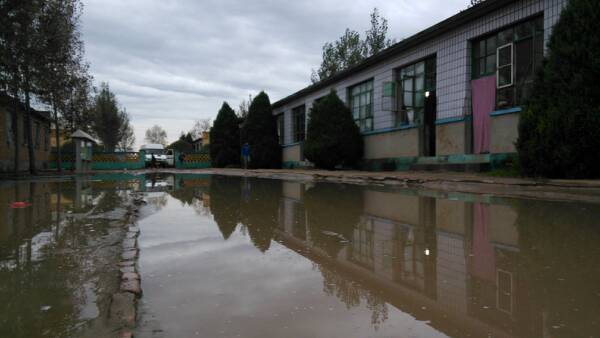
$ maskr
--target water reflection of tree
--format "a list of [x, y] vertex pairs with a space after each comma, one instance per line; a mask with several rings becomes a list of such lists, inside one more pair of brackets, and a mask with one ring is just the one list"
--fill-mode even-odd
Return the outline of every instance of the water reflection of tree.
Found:
[[522, 265], [519, 272], [525, 276], [525, 287], [520, 291], [529, 293], [527, 298], [537, 310], [537, 314], [545, 313], [546, 330], [552, 331], [552, 337], [584, 337], [594, 336], [600, 332], [600, 323], [597, 318], [600, 311], [600, 265], [597, 260], [600, 255], [600, 230], [598, 222], [600, 207], [594, 205], [524, 201], [517, 205]]
[[249, 235], [253, 243], [260, 251], [265, 252], [269, 249], [275, 228], [277, 227], [279, 219], [279, 203], [282, 192], [282, 182], [278, 180], [254, 179], [244, 179], [242, 181], [241, 192], [240, 217], [241, 221], [247, 229]]
[[318, 183], [308, 190], [305, 195], [305, 206], [308, 216], [308, 224], [313, 245], [325, 250], [332, 256], [336, 256], [345, 244], [341, 240], [340, 236], [332, 236], [332, 233], [340, 235], [351, 241], [354, 227], [360, 222], [360, 218], [363, 212], [363, 204], [362, 187], [353, 185], [334, 184], [326, 183]]
[[210, 187], [210, 210], [221, 232], [224, 239], [228, 239], [235, 230], [240, 220], [241, 187], [239, 178], [216, 176], [211, 178]]
[[322, 265], [319, 265], [318, 268], [323, 277], [323, 289], [326, 294], [331, 296], [335, 296], [346, 305], [347, 309], [359, 306], [363, 300], [366, 306], [371, 312], [371, 323], [377, 330], [380, 325], [388, 319], [388, 308], [386, 303], [381, 296], [375, 292], [362, 287], [356, 282], [345, 277], [337, 272]]

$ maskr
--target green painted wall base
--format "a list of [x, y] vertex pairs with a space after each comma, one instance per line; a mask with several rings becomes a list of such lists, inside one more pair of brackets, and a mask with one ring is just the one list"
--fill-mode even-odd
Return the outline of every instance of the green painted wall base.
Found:
[[448, 168], [475, 167], [482, 168], [486, 171], [506, 168], [516, 161], [519, 156], [515, 153], [503, 153], [499, 154], [462, 154], [441, 156], [429, 157], [407, 157], [364, 160], [360, 166], [361, 170], [372, 171], [403, 171], [428, 168], [444, 169]]

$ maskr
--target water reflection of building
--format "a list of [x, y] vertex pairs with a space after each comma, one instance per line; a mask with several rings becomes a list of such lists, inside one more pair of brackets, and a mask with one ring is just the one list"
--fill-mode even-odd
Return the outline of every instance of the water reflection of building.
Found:
[[[518, 297], [518, 290], [523, 290], [525, 286], [519, 271], [519, 236], [515, 225], [517, 214], [510, 206], [494, 204], [473, 203], [413, 195], [407, 192], [391, 192], [372, 190], [362, 190], [362, 205], [354, 206], [362, 212], [356, 223], [347, 225], [352, 231], [316, 231], [310, 222], [318, 222], [311, 207], [305, 206], [304, 199], [307, 190], [304, 184], [286, 182], [283, 186], [283, 197], [280, 204], [280, 223], [274, 238], [320, 264], [335, 266], [336, 271], [345, 271], [349, 278], [363, 279], [363, 284], [384, 292], [386, 301], [403, 310], [431, 321], [431, 325], [449, 334], [503, 337], [517, 336], [542, 337], [541, 325], [542, 315], [527, 303], [527, 297]], [[324, 237], [333, 238], [342, 244], [338, 252], [327, 247], [329, 242], [318, 239]], [[333, 218], [351, 210], [347, 207]], [[310, 248], [309, 254], [302, 248]]]

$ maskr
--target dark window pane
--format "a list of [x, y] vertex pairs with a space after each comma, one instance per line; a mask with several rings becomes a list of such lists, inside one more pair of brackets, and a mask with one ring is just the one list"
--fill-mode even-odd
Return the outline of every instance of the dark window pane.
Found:
[[498, 67], [500, 67], [511, 64], [512, 62], [512, 49], [510, 45], [507, 46], [499, 49], [498, 52]]
[[473, 48], [472, 53], [474, 59], [475, 57], [475, 59], [481, 56], [480, 53], [480, 46], [479, 42], [474, 42], [472, 45]]
[[503, 31], [498, 34], [498, 45], [501, 46], [505, 44], [513, 41], [513, 30], [514, 29], [510, 28]]
[[495, 52], [494, 54], [487, 57], [486, 60], [486, 74], [490, 74], [494, 72], [496, 68], [496, 57]]
[[498, 109], [502, 109], [509, 108], [514, 106], [514, 87], [508, 87], [506, 88], [498, 89], [497, 92], [497, 107]]
[[516, 79], [517, 83], [522, 83], [533, 80], [533, 39], [530, 38], [516, 43], [515, 48], [516, 60], [515, 65]]
[[488, 55], [495, 54], [496, 50], [496, 36], [492, 36], [486, 40], [486, 54]]
[[482, 58], [478, 60], [479, 66], [479, 71], [478, 76], [482, 76], [482, 75], [486, 74], [486, 59], [484, 58]]
[[512, 67], [510, 66], [509, 66], [499, 69], [498, 70], [498, 86], [503, 86], [512, 84]]
[[533, 35], [533, 25], [531, 21], [529, 21], [518, 25], [515, 29], [515, 40], [518, 40], [529, 37]]

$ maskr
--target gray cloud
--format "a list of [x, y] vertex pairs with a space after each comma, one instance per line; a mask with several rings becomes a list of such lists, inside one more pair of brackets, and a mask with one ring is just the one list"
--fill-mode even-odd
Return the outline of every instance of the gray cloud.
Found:
[[302, 0], [298, 1], [258, 0], [253, 1], [237, 0], [83, 0], [85, 6], [82, 21], [87, 56], [96, 82], [107, 81], [121, 103], [130, 113], [135, 129], [138, 146], [142, 144], [145, 130], [157, 123], [165, 128], [171, 141], [177, 138], [181, 131], [190, 129], [195, 119], [214, 118], [223, 101], [227, 101], [235, 108], [243, 98], [264, 89], [274, 102], [309, 84], [311, 69], [319, 67], [322, 43], [338, 38], [347, 27], [363, 33], [369, 27], [369, 14], [373, 7], [378, 7], [389, 23], [391, 37], [401, 40], [465, 8], [468, 0], [423, 0], [418, 2], [407, 0], [389, 1], [369, 0], [353, 3], [340, 0]]

